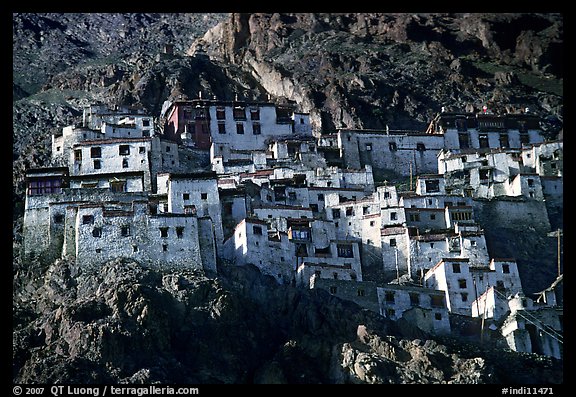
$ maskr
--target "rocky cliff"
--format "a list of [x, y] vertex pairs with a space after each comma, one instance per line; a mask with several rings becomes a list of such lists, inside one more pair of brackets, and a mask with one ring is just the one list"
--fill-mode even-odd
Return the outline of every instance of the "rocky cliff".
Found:
[[541, 14], [298, 14], [233, 14], [231, 18], [208, 31], [201, 40], [214, 58], [235, 64], [248, 71], [272, 94], [294, 100], [313, 114], [318, 129], [329, 131], [342, 126], [350, 128], [384, 128], [386, 124], [396, 128], [423, 128], [440, 109], [480, 111], [484, 105], [496, 113], [529, 107], [535, 112], [562, 118], [562, 63], [563, 23], [561, 15]]
[[[272, 278], [262, 276], [254, 267], [226, 268], [216, 280], [191, 271], [155, 271], [133, 262], [120, 260], [109, 262], [97, 273], [82, 272], [71, 262], [60, 260], [44, 269], [17, 268], [15, 279], [19, 288], [14, 298], [13, 361], [13, 381], [19, 383], [275, 383], [459, 383], [562, 383], [561, 364], [557, 361], [528, 354], [519, 354], [458, 343], [452, 340], [437, 340], [407, 323], [393, 322], [319, 290], [302, 290], [287, 286], [278, 286]], [[30, 283], [31, 273], [35, 274], [36, 284]]]

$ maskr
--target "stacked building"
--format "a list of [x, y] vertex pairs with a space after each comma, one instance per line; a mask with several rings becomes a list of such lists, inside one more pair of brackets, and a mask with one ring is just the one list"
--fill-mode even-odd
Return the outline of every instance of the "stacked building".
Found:
[[[542, 231], [551, 231], [548, 210], [562, 206], [562, 141], [545, 141], [538, 125], [538, 118], [530, 114], [497, 115], [441, 112], [425, 131], [383, 131], [342, 129], [331, 135], [312, 133], [308, 114], [267, 102], [223, 101], [200, 99], [166, 102], [158, 119], [138, 109], [111, 109], [97, 104], [87, 108], [81, 125], [64, 127], [61, 134], [53, 137], [51, 167], [28, 170], [24, 230], [24, 254], [52, 260], [61, 257], [75, 258], [78, 268], [97, 268], [108, 260], [120, 257], [131, 258], [147, 266], [195, 268], [216, 275], [220, 266], [254, 265], [279, 283], [324, 290], [394, 320], [405, 318], [429, 333], [450, 333], [454, 317], [480, 318], [500, 329], [502, 338], [510, 348], [561, 357], [562, 310], [556, 299], [527, 300], [524, 296], [515, 258], [494, 258], [488, 250], [483, 228], [475, 216], [486, 200], [495, 202], [495, 209], [519, 219], [537, 218]], [[410, 178], [410, 189], [402, 190], [394, 183], [375, 183], [375, 174]], [[193, 167], [190, 159], [200, 153], [209, 159], [207, 168]]]

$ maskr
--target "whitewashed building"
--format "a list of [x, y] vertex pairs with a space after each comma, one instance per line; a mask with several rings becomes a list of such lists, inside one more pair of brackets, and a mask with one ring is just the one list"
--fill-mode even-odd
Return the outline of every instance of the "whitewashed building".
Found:
[[221, 205], [217, 181], [216, 174], [212, 172], [198, 172], [194, 173], [181, 174], [169, 173], [159, 173], [157, 177], [158, 188], [157, 195], [166, 195], [167, 212], [175, 214], [195, 214], [199, 217], [207, 217], [211, 220], [214, 233], [214, 237], [220, 249], [224, 239]]
[[447, 305], [450, 312], [468, 316], [472, 316], [472, 304], [482, 293], [492, 286], [506, 294], [513, 294], [523, 291], [516, 263], [513, 259], [492, 259], [488, 266], [471, 266], [468, 258], [444, 258], [424, 275], [424, 285], [429, 288], [439, 289], [445, 292]]
[[268, 138], [301, 135], [312, 135], [309, 114], [297, 112], [292, 108], [280, 106], [267, 102], [224, 101], [196, 99], [191, 100], [180, 100], [172, 102], [164, 102], [161, 117], [165, 122], [163, 134], [168, 138], [201, 149], [210, 149], [211, 145], [229, 144], [238, 150], [266, 150]]

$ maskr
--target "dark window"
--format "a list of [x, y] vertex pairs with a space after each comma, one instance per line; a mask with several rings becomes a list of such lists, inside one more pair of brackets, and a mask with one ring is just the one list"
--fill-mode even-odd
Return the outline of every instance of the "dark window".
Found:
[[385, 291], [385, 299], [386, 303], [394, 303], [395, 301], [395, 295], [393, 291]]
[[508, 264], [504, 264], [503, 263], [502, 268], [503, 273], [507, 273], [506, 274], [510, 273], [510, 269]]
[[466, 149], [470, 147], [469, 141], [469, 137], [468, 133], [462, 133], [458, 134], [459, 141], [459, 145], [461, 149]]
[[429, 193], [435, 193], [440, 191], [439, 184], [439, 180], [426, 180], [425, 182], [426, 188], [426, 192]]
[[317, 197], [318, 201], [324, 201], [324, 194], [318, 194]]
[[143, 137], [147, 137], [150, 136], [150, 131], [148, 129], [144, 129], [143, 131], [142, 129], [142, 135]]
[[457, 119], [455, 123], [458, 131], [461, 132], [467, 131], [467, 124], [465, 119]]
[[124, 181], [111, 181], [110, 184], [110, 190], [113, 192], [124, 192], [126, 189], [126, 182]]
[[260, 120], [260, 116], [259, 109], [250, 109], [250, 116], [251, 120]]
[[237, 134], [244, 134], [244, 125], [241, 123], [237, 123], [236, 126], [236, 130]]
[[85, 224], [93, 224], [94, 222], [94, 216], [92, 215], [83, 215], [82, 219], [82, 223]]
[[346, 207], [346, 216], [352, 216], [354, 215], [353, 208], [354, 207]]
[[165, 237], [164, 238], [168, 237], [168, 227], [161, 227], [161, 229], [160, 227], [161, 237]]
[[138, 251], [138, 247], [137, 245], [133, 245], [132, 247], [133, 249], [133, 253], [139, 252]]
[[331, 286], [330, 285], [329, 290], [331, 294], [336, 294], [337, 290], [337, 287], [335, 286]]
[[367, 143], [366, 146], [366, 150], [368, 151], [372, 151], [372, 145], [371, 143]]
[[168, 246], [167, 244], [163, 244], [162, 247], [163, 251], [166, 252], [168, 251]]
[[337, 247], [338, 257], [347, 258], [353, 258], [353, 250], [352, 245], [348, 244], [337, 244]]
[[520, 135], [520, 140], [521, 144], [526, 145], [530, 143], [529, 134], [524, 132], [521, 132]]
[[409, 295], [410, 299], [410, 303], [412, 306], [416, 306], [420, 305], [420, 295], [417, 293], [410, 293]]
[[260, 226], [253, 226], [253, 234], [256, 235], [262, 235], [262, 227]]
[[313, 212], [317, 212], [319, 211], [318, 204], [310, 204], [310, 207]]
[[332, 215], [334, 219], [340, 218], [340, 209], [332, 209]]
[[386, 311], [386, 316], [390, 318], [396, 317], [395, 316], [395, 310], [390, 308], [387, 308]]
[[64, 221], [64, 215], [62, 214], [55, 214], [54, 217], [54, 223], [59, 224], [63, 223]]
[[94, 228], [92, 232], [93, 237], [98, 237], [98, 238], [102, 236], [102, 228], [98, 227], [99, 228]]
[[389, 150], [392, 151], [397, 151], [397, 146], [396, 142], [389, 142]]
[[459, 288], [461, 288], [462, 289], [467, 287], [467, 284], [465, 279], [459, 279], [458, 282]]
[[301, 243], [297, 243], [295, 246], [295, 250], [297, 258], [298, 257], [307, 257], [308, 255], [306, 244]]
[[459, 263], [453, 263], [452, 265], [452, 269], [453, 273], [459, 273], [461, 272], [460, 265]]
[[77, 161], [82, 161], [82, 150], [80, 149], [74, 151], [74, 160]]
[[434, 307], [444, 307], [444, 300], [442, 296], [436, 295], [431, 295], [431, 306]]
[[101, 158], [101, 147], [92, 147], [91, 150], [91, 158]]
[[181, 239], [182, 237], [183, 239], [183, 235], [184, 227], [180, 226], [176, 227], [176, 230], [177, 238]]
[[142, 154], [146, 152], [146, 148], [144, 146], [140, 146], [142, 147], [139, 147], [139, 153]]
[[254, 123], [252, 127], [254, 136], [255, 135], [260, 135], [261, 133], [261, 125], [258, 123]]
[[528, 186], [530, 187], [534, 187], [534, 179], [528, 179], [527, 182], [528, 182]]
[[365, 296], [365, 290], [361, 288], [360, 288], [358, 289], [357, 290], [357, 296], [361, 297]]
[[482, 148], [489, 148], [488, 134], [479, 134], [479, 147]]
[[441, 313], [435, 313], [434, 316], [435, 316], [435, 320], [442, 320], [442, 316]]
[[130, 153], [130, 146], [128, 145], [120, 145], [119, 148], [119, 155], [129, 155]]
[[391, 212], [390, 215], [390, 220], [397, 220], [397, 213], [395, 212]]
[[143, 119], [142, 122], [143, 127], [147, 127], [150, 126], [150, 120], [148, 119]]
[[363, 215], [365, 215], [369, 214], [369, 208], [368, 206], [364, 206], [363, 209]]
[[391, 238], [389, 241], [389, 245], [392, 247], [396, 247], [397, 245], [396, 239], [395, 238]]
[[94, 160], [94, 169], [101, 169], [101, 161], [99, 160]]
[[296, 192], [289, 192], [288, 195], [289, 199], [292, 200], [296, 200]]
[[207, 200], [207, 193], [201, 193], [201, 199], [203, 200]]
[[218, 126], [218, 130], [219, 134], [226, 134], [226, 130], [225, 123], [222, 122], [221, 124], [219, 121]]
[[124, 158], [122, 162], [122, 167], [124, 168], [128, 168], [129, 166], [128, 159], [126, 158]]
[[420, 214], [418, 213], [413, 213], [409, 214], [409, 220], [413, 222], [419, 222], [420, 220]]
[[462, 302], [467, 302], [468, 300], [468, 293], [461, 293], [461, 298]]
[[183, 193], [183, 200], [189, 200], [190, 196], [189, 193]]
[[126, 225], [125, 226], [121, 226], [121, 236], [125, 237], [130, 236], [130, 226]]
[[371, 227], [375, 226], [375, 221], [370, 221], [370, 225]]
[[171, 151], [171, 147], [167, 145], [165, 149], [166, 154], [167, 153]]
[[425, 151], [426, 149], [425, 145], [423, 144], [425, 143], [417, 143], [416, 148], [417, 151]]
[[223, 108], [217, 108], [216, 111], [216, 116], [217, 120], [224, 120], [226, 118], [225, 113], [225, 109]]
[[500, 147], [503, 148], [508, 148], [509, 146], [509, 138], [507, 133], [500, 133], [499, 135], [499, 139]]
[[246, 118], [245, 109], [243, 108], [238, 107], [233, 109], [233, 116], [235, 120], [245, 120]]
[[28, 194], [33, 196], [45, 194], [60, 193], [62, 192], [61, 185], [61, 179], [45, 179], [47, 180], [34, 181], [30, 181], [28, 186], [29, 190], [28, 189]]
[[386, 191], [384, 193], [384, 198], [387, 199], [391, 197], [390, 192]]
[[500, 281], [497, 281], [496, 289], [500, 290], [504, 290], [505, 289], [504, 282], [502, 280], [498, 280]]
[[430, 220], [435, 220], [436, 219], [436, 215], [434, 214], [430, 214]]

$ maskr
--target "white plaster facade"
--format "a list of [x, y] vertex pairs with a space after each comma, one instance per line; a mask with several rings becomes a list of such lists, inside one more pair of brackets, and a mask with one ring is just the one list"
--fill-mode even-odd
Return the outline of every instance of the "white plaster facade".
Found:
[[520, 279], [516, 262], [512, 260], [491, 260], [488, 266], [476, 267], [471, 267], [468, 258], [444, 258], [424, 275], [424, 286], [445, 291], [447, 305], [450, 312], [470, 316], [472, 315], [472, 303], [492, 285], [505, 294], [514, 294], [522, 291]]
[[176, 174], [172, 173], [159, 173], [157, 177], [158, 194], [167, 194], [167, 212], [177, 214], [193, 213], [200, 217], [207, 217], [211, 219], [217, 245], [220, 249], [224, 239], [222, 223], [221, 205], [216, 177], [215, 173], [207, 172], [201, 173]]

